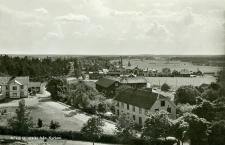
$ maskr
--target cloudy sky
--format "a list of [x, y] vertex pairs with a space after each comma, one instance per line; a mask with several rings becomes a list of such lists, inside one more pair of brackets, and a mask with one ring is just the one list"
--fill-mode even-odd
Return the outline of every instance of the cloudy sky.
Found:
[[225, 0], [0, 0], [0, 54], [85, 54], [89, 55], [104, 54], [193, 54], [197, 55], [202, 54], [225, 54]]

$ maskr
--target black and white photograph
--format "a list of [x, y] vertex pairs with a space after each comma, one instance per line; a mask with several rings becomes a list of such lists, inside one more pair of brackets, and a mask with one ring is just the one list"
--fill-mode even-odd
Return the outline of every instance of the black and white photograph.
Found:
[[225, 0], [219, 0], [0, 0], [0, 145], [221, 145], [225, 144]]

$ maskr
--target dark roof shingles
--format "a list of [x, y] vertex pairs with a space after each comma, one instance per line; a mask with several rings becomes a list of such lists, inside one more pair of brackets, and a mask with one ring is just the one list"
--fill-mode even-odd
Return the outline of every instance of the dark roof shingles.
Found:
[[161, 96], [161, 95], [151, 92], [142, 90], [135, 89], [131, 88], [127, 88], [127, 89], [121, 91], [115, 98], [116, 101], [117, 99], [117, 101], [126, 103], [132, 105], [142, 108], [146, 109], [150, 109], [156, 101], [158, 97], [158, 95]]

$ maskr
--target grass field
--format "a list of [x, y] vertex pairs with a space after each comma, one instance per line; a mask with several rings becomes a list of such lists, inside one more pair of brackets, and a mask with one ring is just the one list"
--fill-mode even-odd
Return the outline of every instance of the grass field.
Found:
[[178, 78], [174, 77], [146, 77], [147, 81], [151, 84], [158, 85], [162, 85], [163, 83], [167, 83], [168, 85], [174, 87], [172, 88], [176, 88], [183, 85], [189, 85], [198, 86], [202, 84], [203, 83], [210, 84], [211, 82], [215, 82], [216, 80], [216, 78], [214, 77], [192, 77], [194, 78], [186, 77], [176, 77]]
[[[188, 62], [172, 61], [166, 62], [168, 61], [161, 59], [163, 60], [144, 60], [143, 62], [139, 59], [123, 59], [123, 66], [124, 64], [127, 68], [129, 60], [131, 64], [131, 68], [133, 68], [137, 66], [142, 69], [145, 68], [151, 69], [153, 68], [157, 70], [158, 72], [162, 72], [162, 68], [164, 68], [166, 67], [171, 69], [171, 71], [175, 70], [180, 71], [182, 69], [188, 69], [192, 71], [197, 71], [198, 67], [202, 72], [204, 72], [208, 71], [213, 72], [211, 71], [216, 72], [222, 69], [221, 67], [203, 66], [196, 66]], [[118, 61], [120, 60], [114, 60], [110, 62]]]

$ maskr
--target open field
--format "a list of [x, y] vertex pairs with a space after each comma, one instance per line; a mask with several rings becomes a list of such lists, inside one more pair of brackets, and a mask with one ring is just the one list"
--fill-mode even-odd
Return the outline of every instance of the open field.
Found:
[[[166, 68], [166, 67], [171, 69], [171, 71], [175, 70], [180, 71], [182, 69], [188, 69], [192, 71], [197, 71], [198, 67], [202, 72], [210, 71], [211, 72], [216, 72], [222, 69], [221, 67], [205, 66], [197, 66], [192, 64], [188, 62], [172, 61], [167, 62], [167, 60], [162, 60], [164, 59], [158, 60], [144, 60], [143, 62], [139, 59], [123, 59], [123, 66], [124, 64], [127, 68], [129, 60], [131, 64], [131, 68], [133, 68], [137, 66], [142, 69], [145, 68], [151, 69], [153, 68], [159, 72], [163, 71], [162, 70], [162, 68]], [[113, 60], [116, 61], [120, 61], [118, 60]], [[111, 62], [113, 62], [112, 60]]]
[[214, 77], [192, 77], [194, 78], [186, 77], [146, 77], [147, 81], [151, 84], [158, 85], [163, 85], [161, 84], [166, 83], [170, 86], [174, 87], [174, 88], [184, 85], [189, 85], [198, 86], [202, 84], [203, 83], [210, 84], [211, 82], [215, 82], [216, 80], [216, 78]]
[[[43, 128], [44, 128], [48, 129], [50, 124], [51, 120], [59, 122], [61, 126], [58, 130], [65, 130], [80, 131], [83, 125], [90, 117], [90, 115], [75, 109], [73, 110], [65, 110], [65, 109], [69, 108], [57, 102], [55, 102], [51, 100], [47, 97], [36, 97], [38, 96], [31, 98], [24, 98], [26, 102], [26, 106], [27, 106], [30, 112], [30, 116], [33, 118], [33, 122], [36, 124], [39, 117], [43, 120]], [[12, 100], [11, 102], [0, 104], [0, 111], [4, 110], [5, 108], [8, 112], [4, 115], [0, 115], [0, 125], [4, 125], [3, 126], [7, 125], [7, 119], [11, 118], [14, 113], [17, 106], [18, 106], [18, 101], [20, 100]], [[113, 130], [115, 129], [115, 125], [111, 123], [105, 122], [106, 126], [103, 127], [104, 133], [109, 134], [113, 134]], [[71, 111], [76, 112], [76, 113], [69, 117], [65, 114], [69, 114]], [[47, 96], [50, 94], [46, 94]]]

